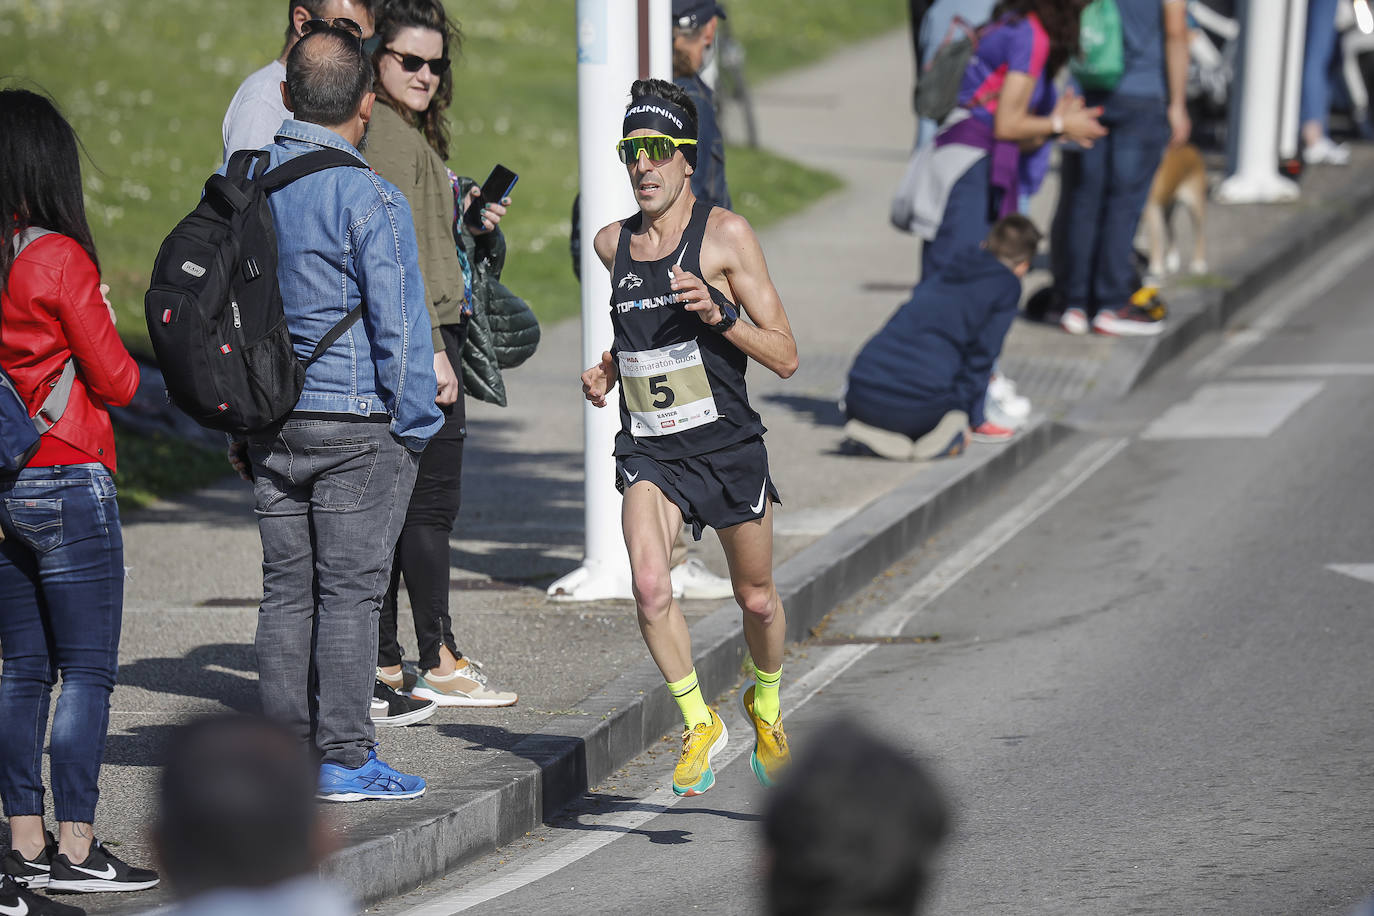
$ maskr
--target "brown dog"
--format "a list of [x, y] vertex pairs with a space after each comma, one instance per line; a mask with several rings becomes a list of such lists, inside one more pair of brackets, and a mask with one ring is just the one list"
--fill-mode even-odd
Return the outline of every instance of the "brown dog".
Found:
[[1167, 149], [1154, 177], [1143, 216], [1149, 239], [1149, 274], [1155, 281], [1179, 270], [1180, 260], [1172, 224], [1174, 205], [1182, 204], [1190, 216], [1194, 246], [1190, 269], [1194, 273], [1206, 272], [1205, 222], [1208, 187], [1205, 162], [1198, 148], [1191, 143]]

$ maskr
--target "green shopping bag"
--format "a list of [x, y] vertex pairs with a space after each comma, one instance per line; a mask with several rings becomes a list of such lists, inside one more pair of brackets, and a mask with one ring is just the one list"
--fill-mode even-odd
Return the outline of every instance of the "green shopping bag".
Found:
[[1124, 51], [1121, 19], [1116, 0], [1093, 0], [1081, 13], [1079, 34], [1081, 54], [1070, 63], [1071, 72], [1083, 90], [1110, 91], [1116, 87], [1124, 73]]

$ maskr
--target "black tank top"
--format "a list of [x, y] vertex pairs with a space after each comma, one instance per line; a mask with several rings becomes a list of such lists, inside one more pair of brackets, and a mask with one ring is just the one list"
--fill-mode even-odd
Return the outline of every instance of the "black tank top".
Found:
[[[698, 199], [677, 248], [667, 257], [646, 263], [630, 257], [630, 239], [642, 222], [642, 213], [623, 220], [612, 275], [611, 315], [614, 332], [613, 354], [620, 374], [622, 428], [616, 438], [616, 456], [642, 455], [662, 459], [676, 459], [712, 452], [764, 433], [759, 415], [749, 405], [745, 381], [748, 357], [694, 313], [674, 302], [668, 271], [680, 268], [703, 278], [699, 257], [711, 205]], [[716, 305], [734, 307], [727, 296], [707, 284]]]

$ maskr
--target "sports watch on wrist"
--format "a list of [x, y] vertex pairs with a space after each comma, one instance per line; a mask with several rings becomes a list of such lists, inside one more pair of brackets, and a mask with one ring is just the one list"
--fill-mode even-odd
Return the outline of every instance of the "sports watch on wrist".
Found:
[[718, 333], [725, 333], [735, 324], [739, 317], [738, 312], [734, 307], [722, 304], [720, 308], [722, 315], [722, 320], [714, 324], [710, 325], [710, 328]]

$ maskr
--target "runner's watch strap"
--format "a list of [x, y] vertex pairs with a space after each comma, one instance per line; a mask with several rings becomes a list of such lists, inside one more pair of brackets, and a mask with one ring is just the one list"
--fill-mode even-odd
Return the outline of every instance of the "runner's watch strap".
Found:
[[721, 304], [722, 320], [709, 326], [713, 331], [723, 334], [733, 327], [737, 321], [739, 316], [738, 312], [734, 307], [727, 304]]

